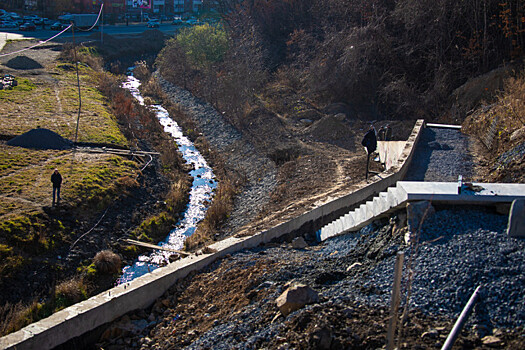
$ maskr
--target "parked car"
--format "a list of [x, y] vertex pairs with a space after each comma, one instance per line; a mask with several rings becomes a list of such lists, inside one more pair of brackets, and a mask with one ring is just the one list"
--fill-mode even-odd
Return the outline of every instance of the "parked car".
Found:
[[3, 21], [2, 24], [2, 28], [17, 28], [18, 26], [18, 24], [12, 21]]
[[61, 22], [57, 22], [53, 23], [50, 27], [51, 30], [61, 30], [65, 27], [64, 26]]
[[27, 22], [19, 26], [19, 30], [24, 31], [32, 31], [36, 30], [36, 25], [34, 23], [30, 22]]
[[46, 18], [39, 18], [31, 21], [35, 24], [35, 25], [40, 26], [45, 23]]
[[200, 22], [198, 20], [194, 19], [189, 19], [186, 21], [186, 25], [187, 24], [191, 26], [200, 24]]
[[183, 20], [179, 18], [175, 18], [172, 22], [173, 25], [180, 25], [184, 24], [184, 21]]
[[28, 16], [24, 16], [23, 19], [26, 22], [32, 22], [34, 23], [35, 21], [40, 19], [40, 17], [36, 15], [26, 15]]
[[12, 20], [16, 22], [17, 21], [23, 21], [22, 17], [17, 14], [18, 13], [12, 12], [10, 13], [9, 14]]
[[150, 28], [159, 28], [159, 22], [157, 21], [151, 21], [151, 20], [147, 23], [147, 27]]

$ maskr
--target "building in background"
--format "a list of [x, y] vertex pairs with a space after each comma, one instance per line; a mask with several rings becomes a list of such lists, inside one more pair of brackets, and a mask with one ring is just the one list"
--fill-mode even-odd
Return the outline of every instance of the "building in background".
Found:
[[104, 3], [104, 15], [118, 14], [122, 14], [126, 11], [125, 0], [72, 0], [74, 8], [74, 12], [79, 13], [98, 13], [100, 9], [101, 4]]

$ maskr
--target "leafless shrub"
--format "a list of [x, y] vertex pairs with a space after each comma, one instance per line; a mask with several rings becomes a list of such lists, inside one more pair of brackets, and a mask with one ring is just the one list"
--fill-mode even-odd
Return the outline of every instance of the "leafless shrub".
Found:
[[60, 283], [56, 286], [55, 293], [56, 298], [63, 298], [66, 300], [66, 304], [73, 304], [81, 301], [87, 298], [87, 293], [88, 287], [84, 282], [82, 277], [78, 276], [73, 278], [65, 280]]
[[95, 266], [98, 271], [105, 274], [115, 274], [120, 272], [121, 262], [121, 257], [109, 250], [104, 250], [97, 253], [93, 260]]
[[146, 82], [141, 85], [141, 92], [143, 96], [146, 96], [151, 98], [156, 101], [160, 101], [163, 97], [164, 93], [160, 85], [157, 80], [153, 77], [148, 78], [150, 79], [144, 80]]
[[146, 81], [150, 80], [151, 76], [151, 72], [146, 62], [144, 61], [137, 61], [139, 62], [135, 62], [134, 67], [133, 73], [134, 77], [140, 80], [141, 81]]
[[26, 312], [27, 308], [20, 302], [15, 304], [7, 303], [1, 306], [0, 307], [0, 336], [5, 335], [22, 328], [30, 322], [25, 321], [23, 316]]
[[205, 218], [198, 226], [197, 231], [185, 240], [185, 250], [193, 250], [199, 247], [213, 239], [213, 236], [216, 231], [228, 216], [232, 209], [234, 196], [236, 192], [235, 186], [227, 180], [223, 180], [219, 185], [212, 203], [208, 209]]

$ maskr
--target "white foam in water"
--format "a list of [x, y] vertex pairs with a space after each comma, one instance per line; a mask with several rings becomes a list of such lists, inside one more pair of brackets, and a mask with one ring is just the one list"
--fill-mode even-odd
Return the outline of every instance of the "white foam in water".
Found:
[[[186, 162], [192, 164], [194, 169], [189, 173], [193, 178], [193, 182], [190, 194], [190, 199], [182, 220], [169, 233], [167, 238], [158, 245], [175, 250], [179, 250], [183, 249], [184, 242], [187, 237], [194, 233], [198, 223], [204, 218], [207, 208], [206, 204], [212, 201], [213, 191], [217, 185], [212, 169], [208, 165], [206, 161], [190, 140], [184, 136], [181, 129], [175, 121], [171, 119], [166, 109], [159, 105], [155, 105], [150, 107], [155, 111], [160, 123], [164, 128], [167, 133], [171, 134]], [[125, 283], [154, 270], [162, 265], [167, 264], [169, 257], [173, 253], [161, 250], [157, 250], [148, 255], [140, 255], [133, 265], [124, 267], [122, 275], [117, 282], [118, 284]], [[123, 83], [123, 87], [129, 90], [134, 97], [138, 100], [140, 104], [144, 105], [144, 99], [141, 95], [139, 90], [140, 82], [132, 76], [128, 76], [127, 81]]]

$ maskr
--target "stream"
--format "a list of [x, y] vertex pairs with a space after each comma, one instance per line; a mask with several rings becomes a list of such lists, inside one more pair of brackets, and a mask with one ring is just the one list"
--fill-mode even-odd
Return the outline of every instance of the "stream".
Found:
[[[193, 178], [189, 202], [182, 218], [168, 234], [166, 239], [157, 245], [174, 250], [182, 250], [186, 238], [195, 232], [198, 223], [204, 218], [208, 204], [212, 199], [217, 183], [212, 170], [208, 165], [206, 161], [190, 140], [182, 134], [182, 130], [175, 121], [171, 119], [167, 110], [160, 105], [152, 105], [151, 107], [165, 131], [171, 135], [176, 143], [185, 161], [194, 167], [190, 174]], [[147, 255], [142, 255], [138, 257], [134, 264], [123, 268], [122, 275], [118, 280], [117, 284], [125, 283], [154, 270], [168, 263], [169, 257], [175, 253], [163, 250], [157, 250]], [[139, 90], [140, 82], [131, 73], [122, 86], [130, 92], [143, 106], [145, 101]]]

